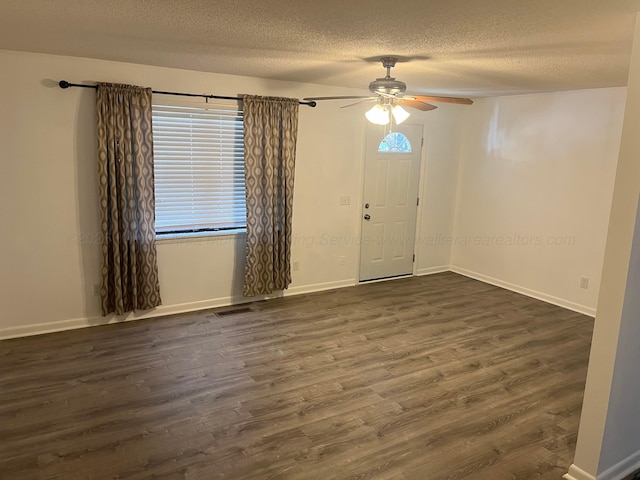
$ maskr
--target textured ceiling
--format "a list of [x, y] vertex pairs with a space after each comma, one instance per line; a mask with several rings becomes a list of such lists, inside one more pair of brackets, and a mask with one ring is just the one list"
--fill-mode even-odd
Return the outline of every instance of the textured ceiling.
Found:
[[161, 0], [0, 0], [0, 49], [69, 55], [274, 79], [361, 88], [385, 72], [373, 59], [389, 53], [411, 60], [399, 64], [393, 74], [408, 84], [410, 92], [480, 96], [626, 85], [635, 13], [640, 10], [640, 0], [375, 0]]

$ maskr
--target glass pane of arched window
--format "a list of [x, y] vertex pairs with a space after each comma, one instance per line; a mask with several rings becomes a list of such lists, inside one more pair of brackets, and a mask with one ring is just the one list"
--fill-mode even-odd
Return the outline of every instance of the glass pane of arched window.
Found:
[[392, 132], [385, 136], [379, 145], [378, 152], [383, 153], [411, 153], [412, 150], [410, 141], [405, 135], [399, 132]]

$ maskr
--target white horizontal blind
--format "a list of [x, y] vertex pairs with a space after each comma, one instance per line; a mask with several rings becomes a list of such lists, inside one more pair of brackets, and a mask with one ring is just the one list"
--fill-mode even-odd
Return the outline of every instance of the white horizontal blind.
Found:
[[213, 230], [223, 230], [244, 228], [246, 223], [245, 199], [243, 127], [242, 112], [235, 109], [226, 109], [222, 107], [198, 106], [153, 105], [154, 174], [155, 178], [156, 232], [160, 234]]

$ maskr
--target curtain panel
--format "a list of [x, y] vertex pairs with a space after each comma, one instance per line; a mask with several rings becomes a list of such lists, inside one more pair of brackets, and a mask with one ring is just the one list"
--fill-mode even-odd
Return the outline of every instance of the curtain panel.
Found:
[[161, 303], [158, 275], [155, 239], [155, 213], [151, 89], [132, 86], [100, 83], [97, 89], [97, 114], [99, 190], [101, 217], [102, 244], [101, 295], [103, 316], [113, 313], [120, 315], [133, 310], [154, 308]]
[[254, 296], [286, 289], [291, 282], [290, 252], [293, 205], [294, 177], [299, 103], [297, 99], [244, 95], [243, 103], [247, 232], [246, 237], [246, 261], [243, 292], [243, 296]]

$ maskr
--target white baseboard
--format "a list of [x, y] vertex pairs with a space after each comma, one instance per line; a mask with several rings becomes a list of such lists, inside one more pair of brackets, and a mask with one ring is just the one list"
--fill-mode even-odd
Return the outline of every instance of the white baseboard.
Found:
[[12, 338], [29, 336], [68, 330], [132, 321], [156, 317], [190, 312], [249, 302], [262, 299], [267, 297], [250, 298], [230, 296], [201, 301], [170, 305], [162, 305], [150, 310], [142, 312], [134, 312], [124, 316], [117, 316], [113, 315], [105, 317], [99, 316], [86, 317], [15, 327], [11, 327], [0, 329], [0, 340]]
[[581, 469], [574, 464], [570, 466], [568, 473], [562, 477], [566, 480], [619, 480], [640, 469], [640, 451], [637, 451], [596, 476], [595, 477]]
[[596, 309], [582, 305], [557, 297], [540, 292], [521, 286], [514, 284], [456, 266], [451, 265], [449, 269], [453, 272], [487, 283], [509, 290], [571, 310], [594, 318], [596, 314]]
[[356, 285], [355, 279], [293, 287], [287, 290], [270, 295], [264, 295], [256, 297], [230, 296], [172, 305], [162, 305], [150, 310], [142, 312], [134, 312], [123, 317], [113, 316], [104, 317], [100, 316], [85, 317], [14, 327], [0, 328], [0, 340], [13, 338], [30, 336], [102, 325], [132, 321], [163, 316], [185, 313], [221, 307], [246, 303], [285, 296], [290, 296]]
[[81, 318], [62, 320], [51, 322], [32, 324], [14, 327], [7, 327], [0, 329], [0, 340], [50, 333], [59, 331], [70, 330], [92, 326], [97, 324], [95, 320], [100, 317], [95, 317], [92, 323], [90, 316]]
[[[308, 285], [294, 286], [285, 291], [273, 295], [250, 298], [239, 296], [230, 296], [172, 305], [160, 306], [154, 309], [140, 313], [133, 313], [123, 317], [103, 317], [99, 316], [85, 317], [14, 327], [0, 328], [0, 340], [5, 339], [28, 336], [122, 322], [190, 312], [245, 303], [253, 301], [284, 296], [290, 296], [358, 285], [356, 278], [342, 280]], [[415, 276], [428, 275], [450, 271], [513, 291], [590, 316], [595, 317], [595, 309], [576, 304], [568, 301], [484, 275], [456, 266], [441, 265], [443, 266], [422, 268], [415, 271]]]
[[566, 480], [596, 480], [596, 477], [586, 472], [578, 467], [574, 464], [572, 464], [569, 469], [568, 473], [561, 477]]
[[308, 293], [347, 287], [356, 285], [357, 283], [355, 278], [344, 280], [314, 284], [309, 285], [297, 286], [290, 287], [283, 292], [285, 297], [288, 296], [298, 295]]
[[596, 476], [597, 480], [619, 480], [639, 469], [640, 469], [640, 451], [637, 451]]
[[450, 271], [450, 266], [448, 265], [441, 265], [443, 266], [430, 267], [417, 269], [415, 272], [415, 276], [417, 276], [430, 275]]

